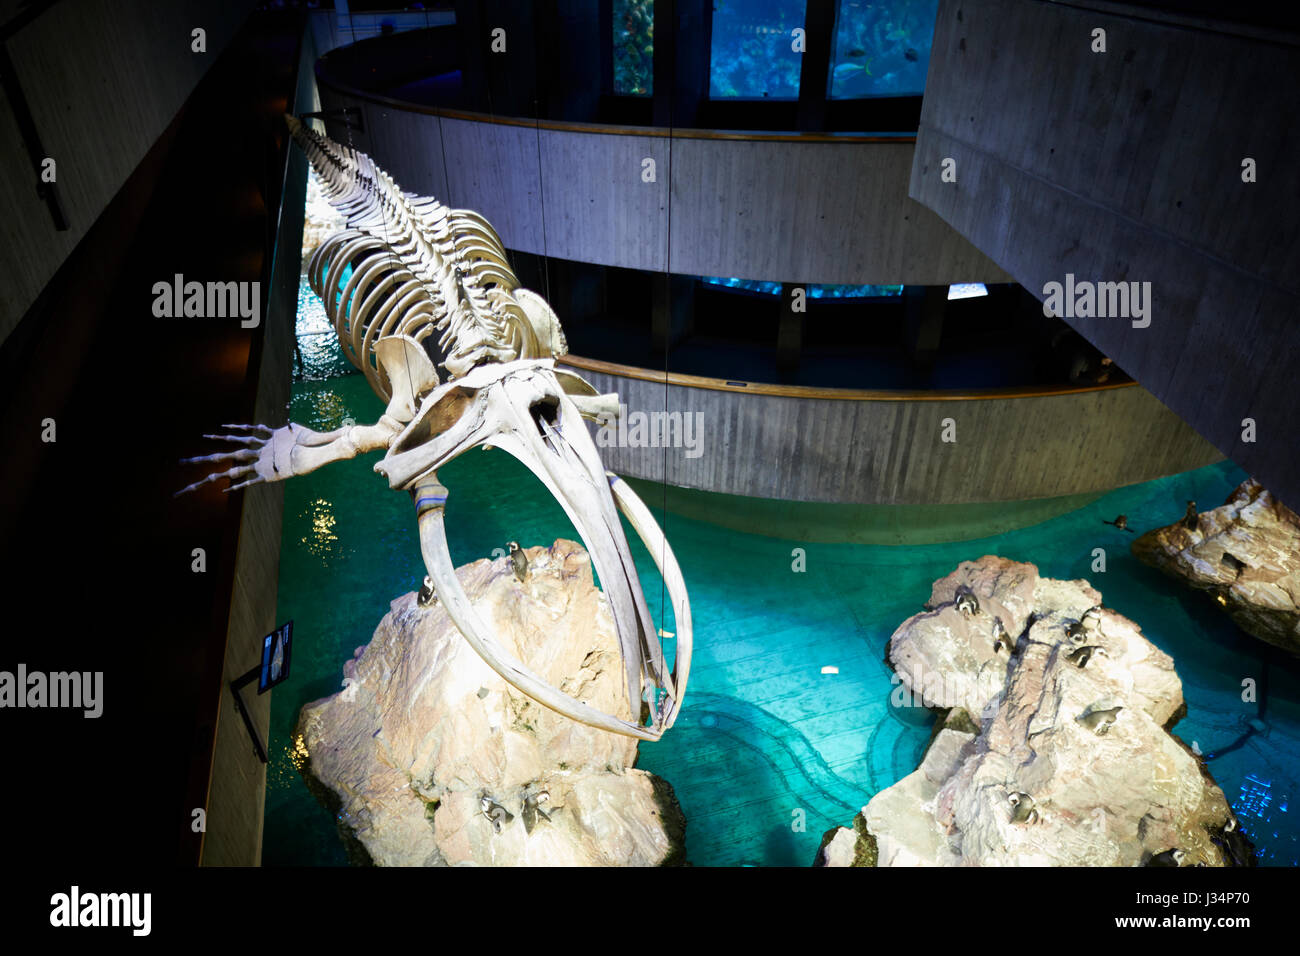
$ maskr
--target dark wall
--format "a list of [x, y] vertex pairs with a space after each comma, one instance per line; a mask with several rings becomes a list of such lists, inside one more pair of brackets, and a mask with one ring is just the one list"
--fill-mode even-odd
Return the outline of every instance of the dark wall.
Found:
[[[5, 466], [0, 521], [6, 553], [19, 556], [6, 574], [7, 633], [27, 637], [7, 643], [2, 669], [103, 672], [104, 712], [97, 720], [64, 710], [6, 713], [6, 755], [33, 780], [67, 780], [69, 752], [75, 752], [77, 785], [42, 787], [39, 823], [10, 835], [14, 857], [64, 868], [73, 859], [90, 884], [97, 867], [194, 865], [204, 834], [194, 828], [194, 810], [207, 808], [219, 709], [230, 702], [222, 678], [229, 632], [243, 621], [246, 640], [274, 613], [275, 575], [267, 561], [236, 589], [237, 554], [256, 543], [262, 555], [278, 555], [277, 489], [261, 488], [259, 521], [241, 529], [246, 496], [213, 484], [180, 499], [172, 495], [205, 473], [180, 459], [216, 450], [202, 437], [233, 421], [282, 423], [288, 383], [297, 243], [273, 255], [289, 147], [282, 112], [292, 106], [302, 19], [292, 14], [254, 14], [236, 34], [31, 308], [0, 351]], [[187, 280], [258, 283], [261, 323], [246, 328], [239, 317], [167, 318], [154, 315], [154, 285], [181, 273]], [[247, 834], [260, 832], [257, 779], [248, 777], [236, 804]], [[129, 101], [100, 120], [109, 140], [138, 136]], [[13, 786], [0, 799], [6, 817], [32, 819], [32, 790]], [[53, 66], [74, 70], [56, 39], [40, 53]], [[68, 824], [94, 808], [91, 830]], [[55, 441], [41, 440], [46, 418], [54, 420]], [[203, 549], [205, 566], [196, 570], [194, 549]], [[262, 368], [279, 364], [279, 383]], [[244, 737], [237, 746], [245, 758], [252, 747]], [[255, 862], [246, 845], [237, 862]]]
[[[171, 0], [162, 4], [145, 0], [86, 0], [54, 4], [25, 20], [3, 40], [12, 67], [0, 113], [0, 202], [6, 225], [0, 236], [0, 256], [6, 264], [5, 282], [0, 283], [0, 341], [9, 334], [46, 284], [172, 121], [188, 95], [217, 59], [255, 4], [250, 0]], [[52, 186], [68, 225], [59, 230], [41, 193], [52, 187], [39, 183], [39, 172], [29, 151], [32, 132], [38, 140], [41, 155], [56, 160], [56, 181]], [[192, 50], [191, 30], [206, 30], [206, 53]], [[30, 115], [29, 136], [23, 137], [24, 114]]]

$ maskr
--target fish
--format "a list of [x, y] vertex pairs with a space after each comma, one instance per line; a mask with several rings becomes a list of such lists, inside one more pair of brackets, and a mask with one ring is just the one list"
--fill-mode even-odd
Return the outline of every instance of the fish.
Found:
[[913, 48], [908, 47], [904, 54], [905, 59], [912, 62], [917, 62], [919, 58], [918, 52]]
[[841, 80], [849, 78], [860, 70], [868, 76], [872, 75], [870, 68], [871, 59], [868, 59], [865, 63], [861, 64], [851, 63], [842, 63], [836, 66], [834, 70], [834, 77]]
[[865, 55], [865, 49], [855, 47], [847, 53], [847, 57], [856, 58], [861, 57]]

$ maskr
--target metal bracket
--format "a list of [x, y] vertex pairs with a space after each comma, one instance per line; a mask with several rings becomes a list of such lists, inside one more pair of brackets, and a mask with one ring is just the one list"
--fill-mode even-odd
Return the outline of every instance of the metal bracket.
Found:
[[253, 723], [242, 698], [241, 689], [259, 678], [261, 668], [259, 664], [240, 677], [230, 682], [231, 690], [235, 700], [236, 706], [242, 718], [247, 731], [254, 745], [255, 753], [263, 764], [269, 763], [266, 750]]

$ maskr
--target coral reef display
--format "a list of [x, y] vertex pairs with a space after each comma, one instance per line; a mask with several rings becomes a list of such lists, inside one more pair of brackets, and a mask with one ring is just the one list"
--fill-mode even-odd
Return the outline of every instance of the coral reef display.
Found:
[[614, 63], [614, 90], [615, 94], [644, 96], [653, 94], [654, 0], [612, 0]]
[[[829, 84], [831, 98], [916, 95], [924, 91], [938, 4], [937, 0], [889, 0], [871, 5], [840, 1], [837, 11]], [[713, 9], [709, 95], [716, 98], [794, 98], [800, 94], [802, 55], [795, 50], [795, 30], [804, 26], [806, 4], [801, 0], [718, 0]], [[616, 26], [615, 64], [626, 62], [629, 71], [636, 67], [640, 50], [625, 50]]]
[[805, 0], [716, 0], [713, 6], [710, 66], [710, 96], [726, 98], [742, 97], [786, 99], [798, 97], [802, 55], [793, 48], [795, 29], [804, 27]]
[[1212, 596], [1243, 631], [1300, 656], [1300, 518], [1251, 478], [1237, 488], [1222, 506], [1197, 513], [1194, 504], [1180, 521], [1145, 533], [1133, 542], [1132, 551], [1140, 560]]
[[[497, 675], [472, 651], [443, 607], [421, 608], [412, 592], [396, 600], [368, 644], [344, 665], [344, 690], [303, 707], [295, 737], [296, 762], [319, 799], [334, 812], [354, 861], [386, 865], [659, 865], [683, 862], [685, 821], [666, 781], [634, 768], [638, 742], [568, 720], [531, 700]], [[551, 546], [520, 550], [529, 570], [522, 581], [510, 557], [475, 562], [456, 569], [464, 591], [494, 626], [503, 645], [523, 664], [594, 709], [626, 715], [618, 646], [609, 602], [593, 584], [588, 553], [573, 541], [558, 540]]]
[[1102, 605], [1102, 595], [1086, 582], [1040, 578], [1036, 566], [987, 555], [935, 582], [925, 611], [906, 620], [890, 639], [888, 656], [900, 682], [891, 700], [895, 706], [922, 706], [947, 710], [918, 770], [871, 798], [853, 825], [827, 833], [817, 859], [820, 865], [1251, 865], [1255, 858], [1220, 790], [1197, 755], [1168, 731], [1186, 709], [1173, 660], [1143, 637], [1138, 624]]

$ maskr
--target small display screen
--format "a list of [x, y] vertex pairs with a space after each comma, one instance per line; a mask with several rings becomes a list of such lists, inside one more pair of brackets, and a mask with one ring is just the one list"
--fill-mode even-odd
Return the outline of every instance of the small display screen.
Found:
[[288, 678], [290, 669], [291, 641], [293, 622], [289, 621], [263, 639], [263, 644], [258, 693], [264, 693], [272, 687]]

